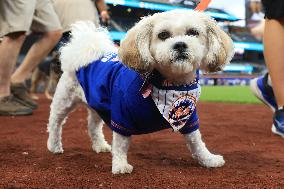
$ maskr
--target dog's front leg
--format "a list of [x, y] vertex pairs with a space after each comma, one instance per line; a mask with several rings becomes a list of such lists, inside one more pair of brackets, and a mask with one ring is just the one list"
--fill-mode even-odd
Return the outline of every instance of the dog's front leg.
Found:
[[112, 151], [112, 173], [115, 174], [120, 174], [131, 173], [133, 169], [133, 166], [127, 163], [127, 154], [130, 142], [130, 137], [123, 136], [115, 132], [113, 132]]
[[223, 156], [210, 153], [205, 144], [202, 140], [201, 135], [199, 130], [197, 130], [189, 134], [185, 134], [185, 137], [188, 149], [190, 150], [194, 159], [198, 160], [199, 164], [205, 167], [209, 167], [207, 168], [214, 167], [219, 167], [223, 166], [225, 162], [223, 158]]

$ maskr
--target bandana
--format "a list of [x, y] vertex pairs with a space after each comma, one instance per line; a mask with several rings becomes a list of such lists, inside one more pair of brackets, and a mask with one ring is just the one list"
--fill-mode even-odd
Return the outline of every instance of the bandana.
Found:
[[167, 84], [161, 88], [159, 87], [153, 86], [152, 93], [152, 98], [156, 105], [159, 111], [162, 115], [169, 123], [173, 129], [174, 132], [176, 132], [183, 128], [187, 122], [196, 112], [196, 103], [200, 97], [201, 91], [200, 86], [196, 80], [191, 84], [183, 86], [171, 86]]

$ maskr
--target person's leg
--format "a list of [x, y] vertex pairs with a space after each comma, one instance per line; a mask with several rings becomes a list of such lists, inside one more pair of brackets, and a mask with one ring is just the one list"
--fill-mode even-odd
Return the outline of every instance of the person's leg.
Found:
[[25, 39], [25, 32], [16, 32], [18, 33], [14, 33], [6, 35], [3, 39], [1, 44], [0, 45], [0, 98], [2, 97], [9, 96], [10, 94], [10, 81], [12, 72], [17, 61], [20, 50]]
[[276, 99], [278, 107], [274, 114], [273, 119], [272, 132], [283, 137], [284, 139], [284, 80], [284, 50], [284, 19], [283, 17], [280, 19], [266, 19], [264, 35], [264, 54], [265, 58], [272, 84], [273, 89]]
[[29, 50], [23, 62], [20, 66], [12, 76], [11, 83], [23, 83], [30, 75], [32, 71], [48, 54], [54, 47], [57, 43], [61, 37], [62, 33], [60, 22], [58, 17], [50, 0], [34, 0], [35, 8], [35, 13], [33, 16], [32, 22], [30, 30], [34, 32], [42, 32], [43, 36], [39, 40], [35, 42]]
[[[51, 50], [59, 40], [61, 36], [61, 25], [50, 0], [35, 0], [31, 1], [21, 0], [20, 0], [22, 5], [25, 5], [22, 11], [30, 15], [29, 19], [28, 31], [39, 32], [43, 33], [43, 36], [36, 42], [32, 46], [29, 50], [23, 62], [17, 70], [13, 74], [11, 80], [11, 93], [23, 104], [33, 109], [37, 109], [37, 103], [35, 103], [28, 93], [28, 90], [24, 83], [26, 79], [30, 76], [32, 71], [45, 57]], [[30, 10], [31, 8], [32, 5], [32, 10]]]
[[266, 19], [265, 23], [264, 38], [264, 54], [266, 62], [272, 82], [273, 89], [276, 99], [278, 107], [283, 107], [284, 105], [284, 52], [284, 19], [278, 20], [271, 19], [271, 20]]
[[23, 62], [20, 66], [14, 73], [12, 76], [11, 82], [14, 83], [23, 83], [29, 76], [32, 71], [48, 54], [57, 43], [59, 40], [62, 34], [61, 30], [56, 30], [58, 31], [53, 31], [45, 32], [41, 38], [36, 42], [35, 42], [29, 50]]
[[23, 115], [28, 115], [32, 114], [32, 110], [18, 102], [16, 98], [12, 95], [10, 93], [10, 83], [11, 75], [17, 60], [22, 45], [25, 39], [25, 32], [19, 32], [15, 33], [7, 34], [3, 39], [1, 44], [0, 45], [0, 116], [5, 116], [10, 115], [14, 116]]
[[35, 0], [28, 0], [30, 1], [22, 0], [13, 1], [9, 0], [0, 0], [0, 37], [3, 37], [3, 40], [0, 46], [0, 116], [11, 115], [28, 115], [32, 114], [32, 109], [22, 104], [12, 93], [10, 85], [11, 85], [11, 76], [18, 58], [19, 53], [23, 43], [25, 39], [26, 33], [30, 28], [34, 12], [35, 6]]

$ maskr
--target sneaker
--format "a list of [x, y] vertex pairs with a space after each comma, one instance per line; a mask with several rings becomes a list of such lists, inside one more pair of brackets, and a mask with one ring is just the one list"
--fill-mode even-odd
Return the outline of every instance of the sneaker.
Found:
[[28, 92], [28, 90], [24, 83], [19, 83], [15, 84], [12, 84], [11, 87], [11, 92], [14, 96], [14, 97], [18, 99], [18, 103], [19, 102], [23, 105], [29, 107], [34, 110], [35, 109], [39, 108], [38, 107], [37, 103], [33, 101]]
[[33, 110], [28, 107], [24, 106], [20, 103], [17, 100], [14, 96], [11, 95], [6, 97], [0, 98], [0, 116], [12, 116], [27, 115], [31, 115]]
[[265, 104], [271, 108], [274, 113], [277, 108], [277, 105], [272, 87], [268, 85], [267, 80], [268, 82], [268, 74], [265, 74], [264, 76], [252, 79], [250, 82], [250, 88], [253, 94]]
[[284, 109], [280, 109], [282, 110], [277, 110], [274, 114], [273, 120], [272, 131], [275, 134], [279, 135], [284, 138]]

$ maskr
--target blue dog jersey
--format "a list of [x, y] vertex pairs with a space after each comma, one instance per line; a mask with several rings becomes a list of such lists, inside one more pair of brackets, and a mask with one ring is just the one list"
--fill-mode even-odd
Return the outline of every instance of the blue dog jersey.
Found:
[[[80, 68], [76, 73], [77, 78], [84, 92], [88, 105], [98, 113], [104, 121], [112, 130], [126, 136], [150, 133], [164, 129], [171, 128], [185, 134], [195, 131], [199, 128], [198, 117], [196, 111], [196, 102], [199, 98], [190, 92], [199, 89], [199, 84], [196, 83], [189, 86], [184, 86], [178, 87], [173, 90], [173, 86], [154, 86], [153, 94], [144, 98], [139, 90], [143, 84], [144, 80], [138, 73], [122, 64], [118, 59], [117, 54], [113, 53], [92, 62], [88, 66]], [[171, 91], [177, 91], [179, 92], [169, 93]], [[166, 98], [171, 94], [172, 98]], [[178, 94], [182, 94], [182, 96], [175, 96]], [[171, 99], [169, 102], [167, 99]]]

